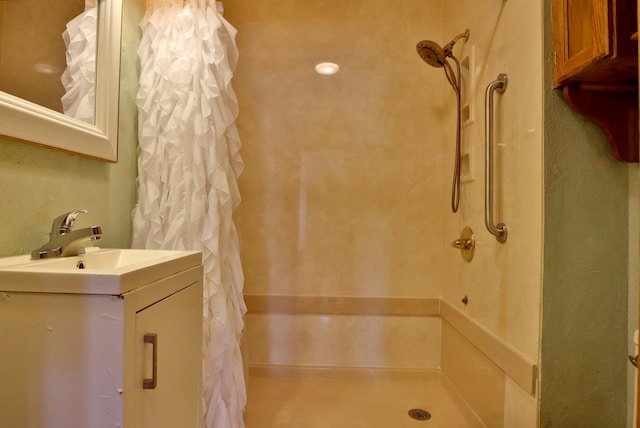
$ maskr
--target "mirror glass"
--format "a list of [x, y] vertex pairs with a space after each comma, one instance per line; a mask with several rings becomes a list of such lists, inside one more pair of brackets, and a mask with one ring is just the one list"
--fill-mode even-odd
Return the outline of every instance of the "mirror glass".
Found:
[[[0, 6], [0, 90], [23, 99], [92, 124], [95, 122], [94, 109], [95, 60], [97, 43], [97, 5], [85, 5], [84, 0], [1, 0]], [[28, 25], [37, 21], [39, 25]], [[37, 19], [46, 16], [46, 20]]]
[[12, 139], [115, 162], [117, 158], [117, 120], [120, 56], [121, 0], [0, 0], [0, 118], [0, 134]]

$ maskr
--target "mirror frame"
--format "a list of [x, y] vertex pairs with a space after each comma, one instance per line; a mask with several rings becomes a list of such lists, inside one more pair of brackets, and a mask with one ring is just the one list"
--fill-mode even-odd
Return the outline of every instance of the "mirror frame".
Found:
[[7, 93], [0, 91], [0, 135], [18, 141], [116, 163], [118, 159], [118, 125], [122, 8], [122, 0], [99, 0], [97, 43], [95, 105], [95, 126], [67, 116], [62, 113], [46, 108]]

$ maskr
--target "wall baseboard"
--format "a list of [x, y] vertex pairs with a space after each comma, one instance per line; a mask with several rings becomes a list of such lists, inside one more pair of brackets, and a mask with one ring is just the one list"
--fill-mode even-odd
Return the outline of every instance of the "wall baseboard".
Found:
[[374, 380], [397, 380], [401, 381], [422, 380], [429, 380], [443, 376], [441, 369], [422, 369], [418, 368], [414, 369], [402, 369], [379, 367], [355, 367], [333, 366], [312, 366], [290, 365], [249, 364], [249, 375], [253, 377], [286, 377], [328, 379], [351, 379]]
[[246, 294], [244, 297], [249, 313], [256, 313], [317, 314], [378, 315], [413, 316], [440, 316], [440, 300], [438, 296], [431, 298], [379, 297], [323, 296], [264, 295]]

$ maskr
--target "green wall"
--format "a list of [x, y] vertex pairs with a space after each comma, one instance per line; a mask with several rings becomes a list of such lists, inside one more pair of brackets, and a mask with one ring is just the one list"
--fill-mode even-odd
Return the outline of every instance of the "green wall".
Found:
[[134, 0], [124, 0], [120, 100], [119, 151], [119, 163], [112, 164], [32, 146], [0, 138], [0, 256], [5, 256], [29, 253], [47, 241], [52, 219], [60, 214], [77, 209], [88, 209], [90, 213], [78, 217], [77, 226], [100, 225], [103, 230], [103, 239], [95, 244], [102, 247], [129, 247], [131, 235], [131, 212], [136, 200], [135, 192], [137, 131], [135, 100], [139, 68], [136, 50], [139, 38], [138, 24], [144, 12], [144, 1]]
[[615, 161], [606, 140], [597, 127], [569, 109], [558, 91], [552, 89], [550, 0], [545, 0], [545, 86], [544, 119], [545, 127], [544, 186], [543, 311], [542, 323], [540, 419], [541, 427], [625, 427], [627, 415], [627, 333], [629, 177], [629, 165]]

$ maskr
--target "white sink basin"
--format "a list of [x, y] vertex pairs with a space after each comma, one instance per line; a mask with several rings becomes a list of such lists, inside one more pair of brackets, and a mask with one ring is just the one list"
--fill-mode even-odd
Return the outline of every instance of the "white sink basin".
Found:
[[[128, 267], [132, 265], [140, 265], [150, 262], [154, 264], [161, 260], [172, 259], [177, 255], [181, 255], [184, 252], [176, 251], [123, 249], [116, 249], [112, 250], [105, 250], [94, 252], [72, 257], [64, 257], [42, 260], [38, 263], [33, 263], [22, 267], [26, 269], [46, 271], [57, 271], [70, 269], [75, 271], [79, 269], [111, 271], [117, 270]], [[81, 262], [82, 267], [78, 267]]]
[[29, 263], [30, 261], [30, 255], [18, 255], [20, 256], [16, 256], [0, 258], [0, 268], [11, 266], [19, 265]]
[[0, 291], [106, 294], [119, 295], [191, 268], [201, 264], [202, 257], [200, 252], [188, 251], [121, 249], [98, 249], [79, 256], [39, 260], [30, 260], [29, 256], [21, 256], [0, 258]]

